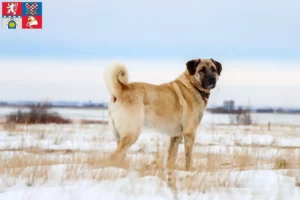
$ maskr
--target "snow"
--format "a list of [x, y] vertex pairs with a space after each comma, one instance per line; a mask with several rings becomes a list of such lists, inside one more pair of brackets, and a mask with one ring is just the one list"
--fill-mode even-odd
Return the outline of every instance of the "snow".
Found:
[[[107, 181], [97, 182], [85, 181], [65, 183], [60, 185], [49, 184], [38, 186], [29, 187], [21, 184], [17, 185], [5, 190], [0, 193], [0, 199], [12, 199], [51, 200], [55, 199], [59, 200], [70, 199], [87, 199], [91, 200], [108, 199], [140, 199], [144, 200], [151, 199], [174, 199], [174, 195], [167, 185], [161, 184], [159, 179], [151, 177], [145, 177], [140, 179], [130, 178], [126, 178], [115, 181]], [[257, 172], [249, 172], [245, 172], [245, 183], [238, 188], [219, 188], [210, 190], [204, 193], [196, 192], [195, 193], [183, 192], [177, 195], [178, 199], [246, 199], [285, 199], [298, 200], [300, 197], [300, 190], [294, 186], [296, 181], [291, 178], [279, 175], [275, 172], [271, 171]], [[240, 176], [242, 179], [243, 175]]]
[[[32, 200], [97, 199], [220, 199], [277, 199], [300, 199], [300, 161], [298, 160], [300, 151], [300, 133], [298, 127], [290, 126], [274, 126], [269, 131], [266, 125], [236, 126], [209, 124], [204, 124], [198, 128], [194, 152], [194, 169], [190, 171], [184, 171], [184, 146], [180, 145], [177, 166], [173, 172], [176, 187], [169, 182], [170, 175], [165, 167], [169, 138], [164, 135], [159, 135], [145, 128], [139, 139], [128, 151], [129, 166], [105, 166], [105, 162], [101, 158], [115, 150], [116, 146], [113, 136], [106, 125], [82, 125], [78, 124], [66, 125], [41, 125], [17, 126], [15, 130], [6, 130], [0, 126], [0, 199], [15, 200]], [[147, 171], [145, 167], [156, 159], [155, 155], [158, 150], [163, 157], [163, 166], [157, 171]], [[143, 159], [145, 160], [144, 169], [139, 169]], [[97, 164], [99, 158], [102, 163]]]

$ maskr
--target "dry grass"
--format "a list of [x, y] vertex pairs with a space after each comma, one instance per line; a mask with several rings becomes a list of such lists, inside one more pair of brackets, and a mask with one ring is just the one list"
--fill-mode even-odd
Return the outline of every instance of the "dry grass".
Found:
[[[240, 143], [235, 140], [235, 145], [227, 146], [220, 143], [208, 144], [204, 145], [196, 142], [193, 157], [193, 166], [192, 170], [188, 172], [184, 171], [184, 164], [185, 160], [183, 151], [179, 151], [175, 169], [171, 171], [166, 169], [167, 149], [168, 145], [159, 139], [151, 140], [151, 144], [140, 142], [139, 141], [135, 152], [130, 151], [125, 161], [121, 163], [110, 158], [111, 151], [101, 148], [97, 149], [96, 147], [106, 144], [114, 140], [103, 133], [108, 128], [81, 125], [75, 128], [78, 133], [82, 129], [83, 139], [90, 146], [95, 145], [95, 148], [83, 150], [74, 148], [75, 149], [62, 148], [56, 149], [43, 147], [42, 142], [47, 140], [51, 144], [62, 146], [63, 142], [71, 140], [77, 135], [69, 127], [65, 129], [61, 127], [57, 129], [45, 129], [41, 126], [18, 126], [11, 130], [14, 134], [8, 134], [11, 132], [7, 130], [8, 137], [14, 136], [19, 136], [20, 144], [19, 148], [10, 148], [10, 145], [2, 149], [0, 153], [0, 174], [6, 178], [6, 186], [10, 186], [16, 183], [20, 179], [25, 181], [27, 186], [46, 183], [52, 176], [53, 167], [63, 171], [59, 180], [61, 184], [68, 181], [89, 180], [97, 181], [123, 179], [129, 176], [129, 174], [135, 173], [140, 177], [155, 177], [160, 180], [160, 184], [167, 183], [174, 193], [182, 191], [193, 191], [206, 192], [212, 188], [229, 187], [242, 187], [243, 180], [242, 172], [246, 170], [279, 170], [286, 170], [283, 175], [296, 178], [296, 186], [300, 186], [300, 154], [299, 147], [288, 148], [287, 146], [280, 146], [276, 138], [270, 145], [253, 144], [253, 145]], [[154, 143], [155, 145], [150, 153], [146, 150]], [[90, 134], [85, 136], [84, 130], [91, 129]], [[247, 128], [245, 135], [252, 134]], [[214, 126], [213, 131], [219, 131]], [[31, 141], [34, 136], [35, 142]], [[214, 150], [215, 146], [219, 149]]]

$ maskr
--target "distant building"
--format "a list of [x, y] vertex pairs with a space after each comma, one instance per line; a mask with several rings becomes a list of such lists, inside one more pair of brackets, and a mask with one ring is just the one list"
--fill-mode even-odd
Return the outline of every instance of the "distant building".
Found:
[[235, 102], [232, 100], [227, 100], [229, 101], [224, 101], [223, 104], [223, 109], [228, 112], [232, 112], [233, 111], [235, 106]]

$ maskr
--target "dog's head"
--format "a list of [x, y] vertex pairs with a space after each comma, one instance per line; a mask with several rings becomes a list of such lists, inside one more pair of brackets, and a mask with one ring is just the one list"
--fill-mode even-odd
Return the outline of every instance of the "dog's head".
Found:
[[186, 63], [188, 72], [194, 85], [202, 88], [208, 90], [215, 88], [216, 84], [217, 81], [220, 75], [221, 75], [222, 67], [221, 63], [212, 59], [196, 59], [189, 61]]

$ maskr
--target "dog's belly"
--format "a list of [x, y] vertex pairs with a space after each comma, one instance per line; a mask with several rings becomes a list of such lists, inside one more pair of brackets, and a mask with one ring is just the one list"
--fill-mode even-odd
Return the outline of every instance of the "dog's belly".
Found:
[[148, 128], [152, 129], [159, 133], [168, 135], [169, 136], [173, 137], [182, 135], [182, 127], [178, 120], [171, 119], [167, 119], [163, 117], [154, 116], [148, 113], [148, 114], [145, 115], [144, 126]]

